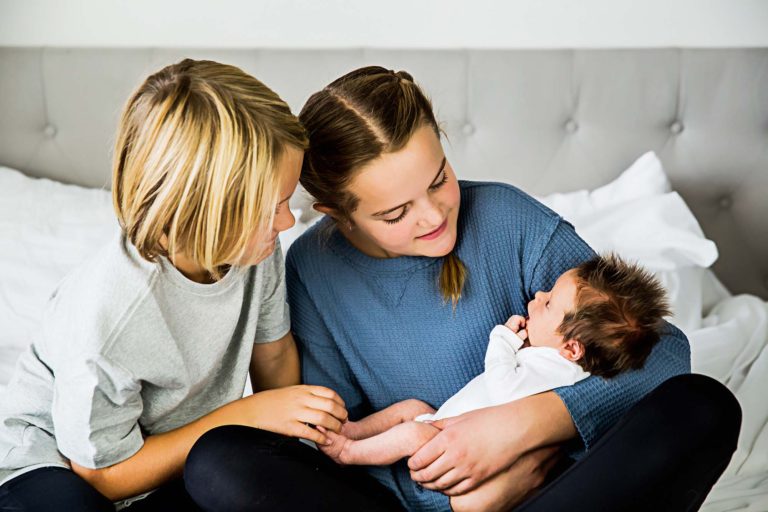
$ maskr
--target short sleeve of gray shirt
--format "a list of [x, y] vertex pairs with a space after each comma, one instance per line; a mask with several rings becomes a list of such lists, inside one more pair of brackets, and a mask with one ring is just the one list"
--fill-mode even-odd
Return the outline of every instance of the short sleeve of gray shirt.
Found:
[[290, 329], [290, 316], [286, 293], [284, 257], [278, 239], [276, 248], [272, 255], [263, 262], [263, 276], [259, 315], [256, 326], [255, 343], [273, 342], [285, 336]]
[[42, 334], [23, 356], [0, 406], [0, 425], [15, 425], [0, 431], [0, 481], [33, 466], [66, 464], [66, 458], [88, 468], [108, 467], [132, 456], [143, 446], [144, 437], [183, 426], [242, 396], [254, 343], [268, 343], [282, 338], [290, 329], [282, 252], [278, 241], [275, 251], [255, 267], [233, 267], [221, 280], [208, 286], [191, 282], [167, 262], [149, 263], [122, 236], [112, 246], [64, 280], [52, 300]]

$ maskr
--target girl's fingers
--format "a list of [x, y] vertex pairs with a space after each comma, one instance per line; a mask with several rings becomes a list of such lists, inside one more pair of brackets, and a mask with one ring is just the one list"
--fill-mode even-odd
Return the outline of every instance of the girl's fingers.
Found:
[[310, 395], [305, 403], [307, 407], [328, 413], [330, 414], [342, 422], [347, 421], [348, 414], [345, 408], [337, 402], [327, 398]]
[[442, 440], [442, 438], [439, 434], [423, 446], [412, 456], [408, 460], [408, 466], [411, 471], [411, 478], [417, 481], [433, 480], [431, 478], [427, 479], [423, 479], [414, 478], [414, 474], [430, 466], [435, 461], [445, 453], [446, 447]]
[[338, 433], [341, 431], [342, 422], [333, 416], [325, 412], [309, 408], [305, 408], [299, 415], [298, 419], [305, 423], [309, 423], [316, 426], [322, 426], [331, 431]]
[[429, 422], [431, 425], [440, 430], [444, 430], [447, 427], [453, 424], [464, 420], [461, 416], [451, 416], [453, 417], [444, 418], [437, 420]]
[[[433, 490], [440, 490], [434, 484], [442, 477], [454, 469], [454, 465], [450, 458], [447, 454], [444, 453], [426, 467], [418, 471], [411, 471], [411, 478], [415, 481], [419, 482], [424, 487]], [[455, 482], [458, 482], [461, 478], [455, 477]]]
[[455, 469], [451, 469], [433, 482], [424, 484], [422, 486], [431, 490], [441, 491], [453, 487], [465, 479], [458, 475], [458, 471]]
[[293, 435], [296, 437], [306, 439], [314, 442], [320, 445], [325, 445], [327, 442], [327, 437], [323, 434], [314, 428], [310, 427], [304, 423], [297, 423], [296, 430]]
[[322, 397], [330, 399], [336, 402], [343, 407], [345, 407], [345, 404], [343, 400], [336, 392], [331, 389], [322, 386], [306, 385], [306, 387], [310, 392], [311, 394]]
[[443, 489], [441, 492], [448, 496], [456, 496], [464, 494], [471, 490], [473, 486], [471, 478], [466, 478], [455, 485], [451, 487]]

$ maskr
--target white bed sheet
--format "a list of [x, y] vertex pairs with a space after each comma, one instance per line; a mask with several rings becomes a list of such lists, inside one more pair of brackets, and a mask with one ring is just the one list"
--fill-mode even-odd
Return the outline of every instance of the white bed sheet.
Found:
[[680, 196], [670, 190], [660, 162], [652, 153], [645, 154], [615, 182], [590, 193], [586, 191], [551, 196], [542, 200], [572, 222], [581, 236], [597, 251], [615, 251], [626, 257], [640, 261], [657, 275], [667, 288], [672, 304], [673, 316], [671, 320], [685, 332], [691, 344], [692, 371], [714, 377], [726, 385], [735, 395], [742, 407], [743, 419], [737, 450], [721, 478], [707, 498], [701, 510], [705, 512], [743, 511], [752, 512], [768, 512], [768, 400], [764, 397], [768, 386], [768, 303], [757, 297], [747, 295], [731, 296], [708, 267], [717, 259], [717, 250], [713, 243], [706, 239], [692, 214]]
[[[715, 244], [705, 238], [697, 222], [679, 195], [673, 192], [655, 154], [647, 153], [612, 183], [595, 190], [551, 195], [541, 200], [572, 222], [581, 236], [599, 252], [614, 251], [644, 264], [662, 280], [670, 295], [674, 315], [671, 320], [687, 334], [691, 342], [693, 371], [713, 376], [728, 386], [742, 405], [744, 420], [736, 454], [702, 509], [707, 512], [735, 511], [768, 512], [768, 401], [764, 397], [768, 377], [768, 304], [755, 296], [731, 296], [708, 268], [718, 258]], [[30, 343], [48, 297], [58, 281], [91, 251], [108, 240], [116, 228], [108, 192], [69, 186], [46, 180], [33, 180], [14, 170], [0, 167], [0, 344], [0, 388], [7, 382], [18, 354]], [[298, 224], [280, 236], [284, 251], [306, 229], [313, 219], [296, 210]]]

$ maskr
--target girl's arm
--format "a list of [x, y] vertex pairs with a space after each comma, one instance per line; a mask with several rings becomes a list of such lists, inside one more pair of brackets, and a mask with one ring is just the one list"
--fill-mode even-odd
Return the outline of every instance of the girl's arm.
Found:
[[545, 392], [502, 405], [468, 412], [460, 416], [437, 421], [431, 424], [443, 430], [410, 458], [408, 463], [412, 478], [428, 489], [440, 491], [450, 496], [463, 494], [473, 489], [490, 477], [508, 468], [516, 474], [519, 482], [529, 482], [531, 485], [520, 485], [526, 492], [541, 480], [537, 468], [546, 467], [552, 452], [541, 448], [576, 438], [577, 432], [566, 407], [554, 392]]
[[254, 345], [250, 372], [255, 394], [228, 404], [185, 426], [168, 432], [147, 437], [138, 452], [120, 463], [101, 469], [90, 469], [71, 461], [73, 471], [110, 499], [117, 500], [139, 494], [155, 488], [170, 480], [181, 476], [188, 453], [196, 441], [207, 431], [222, 425], [245, 425], [312, 440], [318, 443], [325, 442], [325, 436], [304, 424], [311, 423], [338, 432], [347, 415], [343, 402], [337, 394], [329, 389], [317, 386], [297, 386], [299, 379], [298, 353], [290, 332], [278, 340], [270, 343], [259, 343]]
[[275, 342], [254, 344], [249, 371], [253, 392], [300, 384], [300, 372], [298, 351], [292, 333], [288, 332], [285, 336]]
[[186, 458], [194, 443], [207, 431], [222, 425], [245, 425], [295, 437], [310, 439], [319, 443], [325, 442], [325, 436], [305, 423], [311, 423], [338, 432], [346, 415], [341, 399], [332, 390], [317, 386], [292, 386], [261, 392], [229, 403], [201, 418], [175, 430], [147, 437], [139, 451], [124, 461], [102, 469], [90, 469], [71, 461], [72, 470], [111, 500], [115, 501], [151, 490], [174, 478], [181, 476]]

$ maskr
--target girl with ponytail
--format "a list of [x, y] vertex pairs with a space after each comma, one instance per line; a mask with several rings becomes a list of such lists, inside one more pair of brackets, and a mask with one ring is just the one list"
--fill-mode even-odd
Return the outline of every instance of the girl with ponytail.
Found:
[[[459, 181], [442, 147], [440, 129], [429, 101], [410, 74], [373, 66], [349, 72], [310, 97], [299, 116], [311, 143], [303, 161], [300, 182], [313, 197], [315, 209], [327, 215], [292, 244], [286, 260], [286, 276], [293, 332], [301, 354], [303, 382], [333, 388], [342, 398], [352, 421], [402, 401], [416, 397], [436, 408], [482, 371], [489, 330], [513, 314], [523, 315], [536, 290], [550, 290], [560, 274], [595, 256], [592, 250], [563, 219], [517, 188], [506, 184]], [[409, 510], [461, 510], [463, 500], [451, 499], [484, 487], [493, 498], [482, 510], [508, 510], [526, 498], [562, 456], [558, 446], [573, 439], [573, 447], [588, 449], [642, 397], [667, 378], [690, 371], [689, 347], [683, 333], [668, 324], [643, 369], [607, 380], [592, 376], [577, 384], [435, 422], [440, 432], [406, 461], [367, 470]], [[655, 425], [642, 425], [643, 445], [625, 428], [609, 436], [615, 447], [589, 454], [582, 460], [620, 477], [609, 495], [592, 469], [570, 471], [570, 485], [555, 484], [537, 497], [551, 500], [540, 505], [528, 503], [526, 510], [561, 510], [559, 498], [572, 510], [629, 510], [626, 499], [644, 492], [646, 509], [660, 509], [651, 503], [667, 491], [646, 494], [664, 469], [658, 462], [643, 464], [642, 474], [622, 472], [613, 458], [630, 450], [639, 462], [648, 461], [654, 445], [668, 446], [669, 433]], [[714, 481], [690, 478], [698, 490]], [[575, 488], [583, 508], [572, 508]], [[638, 414], [642, 424], [650, 416]]]

